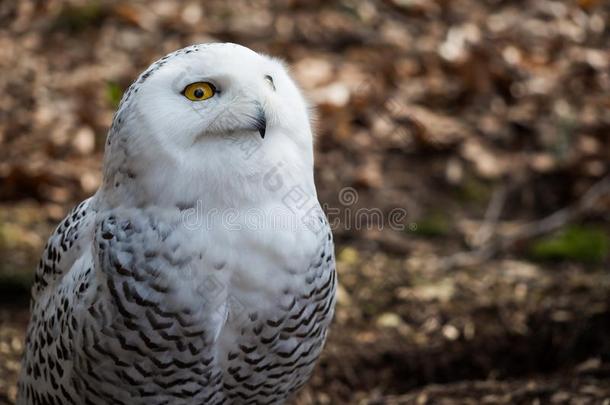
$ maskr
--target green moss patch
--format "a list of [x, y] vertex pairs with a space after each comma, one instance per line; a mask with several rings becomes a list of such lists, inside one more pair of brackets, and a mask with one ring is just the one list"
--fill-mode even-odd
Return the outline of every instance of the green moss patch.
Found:
[[595, 264], [602, 263], [607, 260], [610, 254], [610, 238], [607, 232], [596, 227], [586, 226], [570, 226], [550, 236], [534, 241], [529, 248], [529, 253], [531, 257], [537, 260], [559, 260], [574, 261]]

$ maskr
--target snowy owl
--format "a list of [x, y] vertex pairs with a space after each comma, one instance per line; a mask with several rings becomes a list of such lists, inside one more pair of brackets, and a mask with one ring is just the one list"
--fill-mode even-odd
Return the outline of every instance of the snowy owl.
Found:
[[181, 49], [160, 59], [143, 72], [125, 93], [108, 134], [105, 151], [103, 181], [95, 195], [79, 204], [60, 224], [49, 240], [39, 264], [32, 292], [32, 309], [17, 402], [21, 404], [282, 404], [307, 381], [321, 352], [334, 311], [336, 282], [334, 248], [330, 227], [318, 203], [314, 184], [312, 134], [306, 102], [280, 61], [235, 44], [203, 44]]

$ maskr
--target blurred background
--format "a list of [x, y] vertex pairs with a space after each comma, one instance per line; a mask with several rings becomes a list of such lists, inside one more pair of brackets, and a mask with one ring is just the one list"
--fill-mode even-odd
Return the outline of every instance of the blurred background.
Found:
[[164, 54], [193, 43], [228, 40], [283, 58], [317, 110], [316, 173], [319, 195], [335, 228], [338, 268], [341, 284], [335, 321], [323, 358], [296, 404], [610, 404], [610, 2], [603, 0], [393, 0], [173, 1], [5, 0], [0, 2], [0, 403], [13, 404], [27, 318], [29, 287], [37, 260], [52, 229], [74, 204], [95, 192], [101, 180], [101, 160], [106, 133], [122, 93], [144, 68]]

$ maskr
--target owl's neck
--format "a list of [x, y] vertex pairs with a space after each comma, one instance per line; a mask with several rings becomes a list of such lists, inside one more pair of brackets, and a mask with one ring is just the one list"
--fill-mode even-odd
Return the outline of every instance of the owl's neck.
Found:
[[240, 210], [297, 204], [316, 199], [311, 153], [301, 153], [294, 144], [280, 133], [272, 133], [261, 139], [253, 138], [251, 133], [240, 138], [210, 137], [186, 150], [176, 151], [166, 148], [154, 148], [149, 145], [141, 145], [137, 148], [117, 136], [107, 147], [103, 183], [98, 193], [100, 203], [109, 207], [125, 206], [138, 207], [152, 206], [185, 208], [200, 207], [207, 209], [236, 209]]

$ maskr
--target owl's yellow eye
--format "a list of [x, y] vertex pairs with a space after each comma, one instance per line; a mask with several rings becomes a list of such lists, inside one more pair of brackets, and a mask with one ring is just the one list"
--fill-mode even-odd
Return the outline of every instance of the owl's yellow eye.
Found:
[[216, 92], [215, 87], [211, 83], [205, 82], [196, 82], [186, 86], [182, 93], [185, 97], [192, 101], [200, 101], [208, 99], [214, 96]]

